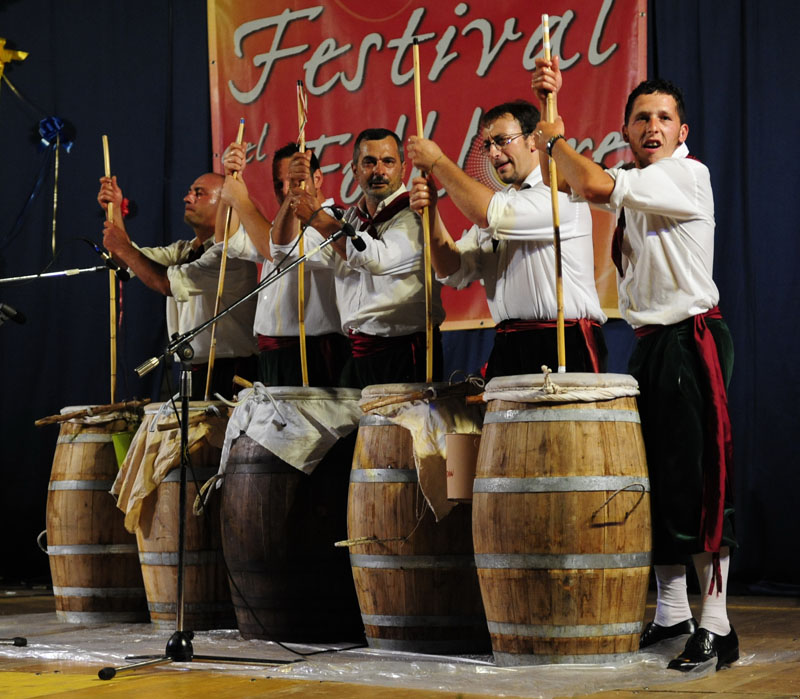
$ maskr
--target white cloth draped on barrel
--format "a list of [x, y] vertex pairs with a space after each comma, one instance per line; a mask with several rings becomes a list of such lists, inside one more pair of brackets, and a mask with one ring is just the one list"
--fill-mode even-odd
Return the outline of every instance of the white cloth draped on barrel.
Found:
[[[117, 507], [125, 513], [125, 529], [135, 533], [139, 522], [143, 500], [156, 489], [170, 471], [180, 466], [180, 434], [175, 413], [169, 403], [163, 411], [160, 404], [147, 405], [141, 425], [134, 436], [124, 461], [110, 492], [117, 497]], [[190, 455], [206, 444], [219, 449], [223, 447], [228, 408], [223, 403], [192, 401], [190, 409], [188, 436], [188, 450]], [[186, 478], [192, 478], [190, 471]]]
[[240, 392], [239, 401], [229, 420], [218, 474], [223, 477], [233, 441], [243, 433], [286, 463], [307, 474], [311, 473], [339, 439], [345, 437], [357, 428], [361, 412], [358, 403], [361, 393], [358, 389], [305, 387], [267, 387], [258, 382], [250, 389]]
[[[438, 521], [448, 514], [457, 503], [447, 499], [446, 472], [446, 434], [451, 433], [473, 433], [480, 434], [483, 420], [483, 407], [479, 405], [468, 405], [464, 402], [467, 390], [463, 387], [433, 384], [427, 397], [417, 398], [412, 387], [425, 386], [420, 384], [387, 384], [366, 387], [360, 404], [372, 414], [379, 415], [393, 424], [407, 429], [412, 437], [414, 457], [420, 489]], [[381, 397], [398, 396], [408, 394], [409, 400], [371, 408], [367, 406], [381, 402]], [[458, 395], [446, 395], [453, 391]]]
[[630, 396], [639, 396], [638, 382], [631, 375], [584, 373], [563, 373], [519, 375], [493, 378], [486, 386], [483, 395], [484, 402], [496, 400], [530, 403], [549, 402], [557, 403], [581, 401], [586, 402], [594, 402]]

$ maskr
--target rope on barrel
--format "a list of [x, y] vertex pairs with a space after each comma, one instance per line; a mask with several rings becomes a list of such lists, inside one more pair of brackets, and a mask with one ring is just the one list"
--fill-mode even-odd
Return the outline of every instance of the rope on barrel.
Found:
[[[594, 520], [597, 515], [620, 493], [633, 488], [640, 489], [640, 496], [631, 509], [627, 512], [623, 518], [622, 523], [626, 522], [630, 515], [638, 506], [641, 502], [647, 490], [646, 486], [642, 483], [632, 483], [618, 489], [607, 498], [603, 504], [592, 513], [590, 520]], [[610, 523], [607, 522], [605, 523], [594, 524], [591, 526], [604, 526]]]
[[[417, 522], [411, 532], [407, 536], [385, 538], [379, 539], [373, 535], [354, 538], [334, 542], [334, 547], [350, 547], [359, 545], [381, 543], [395, 542], [399, 541], [405, 543], [409, 541], [420, 525], [425, 515], [425, 507], [429, 508], [427, 502], [423, 499], [424, 506], [422, 511], [418, 516]], [[420, 489], [418, 484], [417, 489], [417, 498], [419, 495]]]
[[207, 481], [200, 488], [193, 504], [192, 511], [195, 516], [201, 516], [204, 512], [214, 488], [211, 487], [224, 478], [218, 474], [216, 474]]

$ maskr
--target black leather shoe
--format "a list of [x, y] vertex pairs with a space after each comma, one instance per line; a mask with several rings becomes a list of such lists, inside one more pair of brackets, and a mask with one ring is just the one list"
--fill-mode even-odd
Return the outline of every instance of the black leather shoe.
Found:
[[641, 635], [639, 647], [641, 649], [652, 645], [661, 641], [673, 638], [682, 635], [695, 633], [698, 627], [696, 619], [693, 617], [684, 621], [667, 627], [658, 625], [654, 621], [647, 624]]
[[683, 671], [690, 671], [713, 658], [716, 658], [716, 669], [719, 670], [721, 666], [730, 664], [739, 659], [739, 644], [737, 635], [732, 626], [728, 635], [722, 636], [711, 632], [701, 627], [690, 637], [682, 653], [668, 664], [668, 668]]

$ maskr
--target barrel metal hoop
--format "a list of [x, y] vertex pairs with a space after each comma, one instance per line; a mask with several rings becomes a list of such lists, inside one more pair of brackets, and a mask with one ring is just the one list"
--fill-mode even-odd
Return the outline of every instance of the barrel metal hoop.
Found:
[[633, 653], [599, 654], [551, 655], [517, 654], [494, 651], [494, 657], [497, 665], [503, 667], [554, 664], [617, 664], [629, 661], [633, 657]]
[[[229, 602], [208, 602], [204, 603], [184, 603], [184, 611], [188, 613], [219, 612], [228, 612], [233, 608]], [[175, 614], [177, 605], [175, 602], [154, 602], [148, 601], [148, 609], [151, 613], [170, 614]]]
[[103, 433], [81, 432], [82, 433], [63, 435], [59, 435], [57, 439], [57, 444], [88, 443], [108, 443], [112, 441], [112, 433]]
[[47, 549], [48, 555], [98, 555], [121, 554], [135, 554], [138, 550], [136, 544], [83, 544], [81, 545], [49, 545]]
[[[139, 560], [142, 565], [155, 566], [178, 566], [178, 552], [155, 552], [139, 551]], [[219, 554], [216, 550], [202, 550], [198, 551], [186, 551], [184, 559], [185, 565], [201, 565], [217, 563]]]
[[[215, 467], [196, 467], [194, 468], [187, 468], [187, 481], [191, 482], [195, 480], [204, 482], [215, 475], [219, 469]], [[166, 483], [180, 482], [181, 467], [176, 467], [168, 472], [161, 482]]]
[[374, 615], [362, 614], [362, 620], [365, 625], [396, 627], [482, 627], [485, 623], [485, 619], [481, 616], [447, 616], [443, 615], [429, 616], [397, 615]]
[[488, 628], [491, 633], [521, 637], [542, 639], [551, 638], [585, 638], [610, 636], [639, 635], [642, 630], [642, 622], [588, 625], [578, 625], [522, 624], [503, 622], [487, 621]]
[[647, 493], [650, 489], [649, 478], [639, 476], [573, 476], [569, 477], [502, 478], [475, 478], [473, 485], [473, 493], [528, 493], [613, 491], [635, 486], [643, 486]]
[[91, 480], [58, 480], [49, 482], [48, 490], [53, 491], [109, 491], [113, 485], [113, 481]]
[[388, 418], [378, 414], [371, 413], [360, 416], [359, 426], [369, 426], [373, 427], [380, 426], [398, 426]]
[[389, 569], [450, 569], [457, 570], [475, 568], [475, 562], [471, 555], [380, 555], [356, 554], [350, 553], [351, 566], [358, 568]]
[[527, 422], [617, 422], [640, 423], [639, 413], [634, 410], [589, 410], [569, 409], [540, 408], [536, 409], [515, 409], [487, 412], [484, 418], [484, 424]]
[[649, 567], [653, 555], [649, 552], [600, 554], [479, 554], [475, 553], [475, 564], [478, 569], [517, 569], [540, 570], [569, 570], [614, 569], [645, 567]]
[[302, 473], [297, 469], [281, 461], [246, 463], [241, 462], [233, 463], [229, 460], [225, 472], [226, 479], [238, 475], [277, 474], [298, 474]]
[[82, 611], [68, 611], [56, 610], [57, 620], [75, 624], [106, 623], [132, 623], [141, 622], [146, 615], [143, 609], [140, 611], [96, 611], [92, 612]]
[[352, 469], [350, 475], [350, 483], [372, 483], [376, 482], [393, 483], [414, 483], [418, 482], [418, 477], [415, 469], [398, 469], [394, 468], [378, 469]]
[[52, 589], [55, 596], [70, 597], [89, 597], [112, 598], [132, 598], [145, 597], [145, 591], [143, 587], [137, 588], [127, 588], [121, 587], [117, 588], [89, 587], [63, 587], [54, 585]]

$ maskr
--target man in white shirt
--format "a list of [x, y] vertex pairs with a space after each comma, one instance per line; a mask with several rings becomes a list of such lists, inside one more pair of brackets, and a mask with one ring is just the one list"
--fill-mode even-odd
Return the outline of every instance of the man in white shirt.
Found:
[[[120, 213], [123, 196], [115, 177], [102, 177], [98, 201], [104, 209], [112, 203], [117, 214], [113, 223], [106, 220], [104, 227], [104, 245], [109, 252], [151, 288], [167, 297], [166, 313], [168, 334], [182, 334], [200, 325], [213, 316], [219, 280], [222, 245], [215, 245], [214, 230], [223, 177], [216, 173], [205, 173], [193, 182], [184, 198], [185, 207], [184, 220], [192, 229], [194, 236], [191, 240], [179, 240], [165, 246], [139, 248], [130, 240]], [[233, 375], [254, 379], [256, 366], [255, 345], [252, 336], [252, 322], [256, 302], [246, 301], [219, 321], [215, 333], [216, 340], [215, 359], [211, 391], [229, 397], [237, 390], [232, 383]], [[227, 267], [220, 309], [224, 309], [242, 297], [255, 286], [258, 273], [254, 264], [240, 261]], [[212, 329], [208, 328], [192, 340], [192, 399], [204, 398]]]
[[[267, 221], [250, 198], [244, 180], [231, 177], [234, 172], [242, 173], [245, 167], [245, 145], [233, 143], [226, 150], [223, 160], [226, 176], [221, 196], [224, 203], [233, 207], [231, 230], [235, 231], [228, 241], [228, 256], [262, 263], [261, 280], [274, 275], [297, 257], [287, 258], [281, 253], [274, 255], [270, 249], [272, 233], [285, 229], [287, 235], [296, 235], [298, 223], [289, 209], [286, 197], [289, 190], [288, 167], [291, 157], [300, 150], [295, 143], [289, 143], [275, 152], [272, 165], [273, 188], [280, 207], [273, 222]], [[259, 348], [259, 380], [266, 385], [303, 386], [300, 352], [298, 302], [299, 269], [295, 268], [259, 292], [254, 328]], [[305, 324], [308, 379], [310, 386], [338, 386], [341, 370], [349, 355], [349, 346], [342, 332], [336, 301], [333, 268], [312, 256], [304, 264]], [[311, 153], [313, 192], [322, 199], [318, 206], [332, 207], [335, 201], [322, 197], [323, 176], [316, 157]], [[311, 250], [324, 240], [313, 228], [307, 228], [304, 234], [305, 251]], [[221, 207], [217, 228], [217, 238], [222, 241], [225, 207]]]
[[[363, 387], [371, 384], [421, 382], [426, 381], [426, 307], [421, 224], [419, 218], [408, 206], [409, 195], [403, 183], [405, 168], [402, 146], [396, 134], [386, 129], [366, 129], [355, 140], [352, 169], [364, 195], [344, 215], [344, 220], [358, 232], [358, 240], [340, 238], [321, 253], [335, 269], [336, 289], [343, 330], [351, 340], [351, 356], [343, 371], [342, 386]], [[298, 154], [290, 164], [290, 179], [295, 183], [307, 182], [307, 190], [292, 187], [291, 205], [300, 221], [307, 222], [313, 217], [312, 225], [324, 236], [329, 237], [343, 225], [326, 211], [319, 211], [315, 198], [308, 192], [310, 171], [307, 157]], [[442, 368], [441, 338], [437, 328], [444, 318], [440, 295], [440, 285], [434, 281], [432, 292], [432, 323], [434, 327], [434, 380], [440, 380]], [[281, 251], [288, 250], [293, 241], [289, 236], [275, 241]]]
[[[733, 527], [732, 445], [726, 395], [733, 364], [733, 343], [717, 306], [719, 294], [712, 278], [714, 235], [713, 196], [708, 168], [689, 156], [685, 141], [689, 132], [681, 90], [665, 80], [651, 80], [640, 84], [627, 99], [623, 136], [633, 151], [634, 163], [606, 170], [578, 154], [564, 138], [564, 122], [539, 123], [534, 135], [537, 148], [554, 156], [562, 186], [592, 203], [621, 212], [612, 252], [617, 267], [620, 310], [639, 338], [628, 368], [640, 383], [640, 412], [650, 475], [653, 530], [653, 560], [659, 589], [655, 619], [643, 631], [640, 647], [690, 632], [684, 651], [669, 663], [670, 668], [688, 671], [713, 658], [718, 669], [739, 659], [739, 642], [727, 616], [726, 591], [730, 548], [736, 546]], [[561, 77], [557, 61], [538, 60], [532, 85], [542, 99], [560, 87]], [[687, 596], [684, 560], [691, 554], [700, 583], [702, 604], [699, 627], [692, 616]]]
[[[430, 140], [412, 135], [407, 149], [414, 165], [437, 179], [462, 213], [475, 225], [455, 243], [436, 209], [436, 190], [428, 180], [416, 178], [410, 204], [417, 212], [429, 205], [433, 217], [431, 254], [438, 281], [460, 289], [482, 279], [496, 330], [495, 344], [486, 366], [486, 379], [496, 376], [540, 373], [542, 365], [558, 368], [556, 279], [551, 192], [543, 183], [532, 132], [541, 115], [531, 103], [520, 100], [501, 104], [484, 113], [481, 122], [484, 150], [499, 179], [508, 186], [498, 193], [467, 175]], [[570, 202], [566, 194], [559, 194], [559, 200], [565, 324], [566, 367], [571, 372], [605, 372], [607, 353], [601, 325], [607, 320], [598, 300], [593, 274], [592, 220], [587, 203]]]

